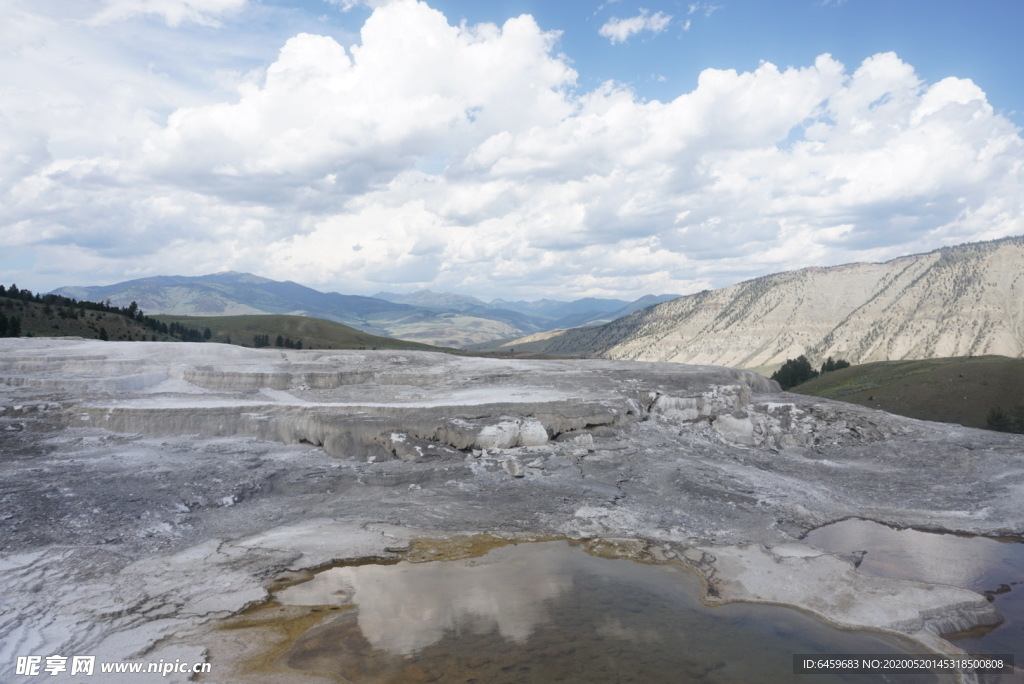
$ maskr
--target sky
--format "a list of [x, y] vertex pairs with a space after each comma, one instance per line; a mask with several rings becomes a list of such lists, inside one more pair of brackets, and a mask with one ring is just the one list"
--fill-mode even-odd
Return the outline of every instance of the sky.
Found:
[[999, 0], [603, 0], [431, 0], [0, 0], [0, 281], [42, 293], [66, 285], [99, 285], [155, 275], [195, 275], [234, 270], [348, 294], [431, 290], [510, 300], [686, 294], [796, 268], [882, 260], [956, 244], [1024, 234], [1024, 94], [1018, 69], [1024, 62], [1024, 3]]

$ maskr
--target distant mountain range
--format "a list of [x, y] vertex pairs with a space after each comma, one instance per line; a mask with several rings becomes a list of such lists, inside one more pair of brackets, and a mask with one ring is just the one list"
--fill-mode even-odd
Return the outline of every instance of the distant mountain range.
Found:
[[816, 365], [829, 356], [847, 359], [850, 363], [990, 354], [1024, 357], [1024, 236], [993, 241], [950, 247], [880, 263], [860, 263], [824, 268], [809, 268], [766, 276], [727, 287], [674, 299], [600, 326], [530, 336], [506, 342], [501, 347], [525, 351], [638, 360], [722, 365], [772, 372], [787, 359], [806, 354]]
[[499, 300], [490, 303], [471, 297], [425, 290], [405, 295], [383, 292], [371, 297], [326, 293], [289, 281], [281, 282], [246, 273], [224, 272], [202, 276], [156, 276], [104, 286], [60, 287], [52, 293], [83, 300], [109, 301], [116, 306], [127, 306], [134, 300], [146, 314], [182, 316], [227, 316], [249, 314], [283, 314], [307, 316], [339, 322], [369, 333], [443, 346], [461, 347], [512, 338], [532, 333], [574, 326], [602, 323], [630, 314], [643, 307], [670, 299], [676, 295], [648, 296], [632, 302], [613, 299], [583, 299], [574, 301], [506, 302]]
[[609, 322], [644, 308], [679, 297], [679, 295], [647, 295], [632, 302], [616, 299], [585, 298], [571, 301], [561, 301], [548, 299], [533, 301], [510, 301], [495, 299], [488, 303], [474, 297], [444, 293], [434, 293], [429, 290], [422, 290], [409, 294], [379, 292], [373, 297], [392, 302], [434, 309], [470, 313], [487, 317], [499, 316], [526, 319], [528, 325], [537, 326], [539, 330], [554, 330]]

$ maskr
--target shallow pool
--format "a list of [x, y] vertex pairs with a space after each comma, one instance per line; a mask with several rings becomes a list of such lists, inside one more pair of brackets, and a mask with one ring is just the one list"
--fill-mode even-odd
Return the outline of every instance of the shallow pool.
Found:
[[860, 572], [870, 575], [948, 584], [973, 590], [989, 597], [1005, 619], [997, 627], [956, 636], [950, 640], [969, 653], [1014, 653], [1018, 668], [1024, 659], [1024, 543], [1003, 541], [982, 537], [932, 533], [909, 529], [896, 529], [869, 520], [849, 519], [819, 528], [806, 535], [805, 541], [819, 548], [855, 559]]
[[294, 640], [275, 659], [274, 666], [285, 670], [330, 674], [359, 682], [716, 682], [737, 684], [806, 681], [818, 684], [846, 681], [952, 682], [950, 675], [905, 675], [879, 679], [877, 675], [793, 675], [792, 655], [796, 653], [898, 654], [923, 652], [921, 647], [903, 639], [872, 632], [839, 630], [795, 609], [740, 603], [708, 608], [699, 601], [700, 585], [696, 576], [680, 567], [593, 556], [583, 543], [556, 541], [506, 545], [478, 557], [452, 561], [342, 566], [320, 572], [311, 580], [276, 592], [275, 600], [283, 606], [303, 606], [332, 615]]

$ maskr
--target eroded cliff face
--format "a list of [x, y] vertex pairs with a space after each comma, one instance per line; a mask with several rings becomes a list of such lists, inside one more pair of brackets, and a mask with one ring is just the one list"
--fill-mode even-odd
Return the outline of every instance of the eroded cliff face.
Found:
[[[686, 564], [704, 577], [710, 598], [760, 600], [797, 605], [841, 624], [905, 631], [937, 651], [952, 648], [936, 634], [999, 619], [984, 598], [966, 591], [861, 579], [849, 563], [795, 542], [810, 528], [854, 515], [900, 525], [992, 535], [1024, 534], [1024, 458], [1019, 437], [905, 419], [872, 410], [779, 392], [775, 384], [754, 373], [727, 368], [607, 361], [508, 361], [419, 353], [253, 350], [220, 345], [0, 339], [0, 478], [4, 499], [0, 527], [6, 609], [0, 620], [0, 668], [27, 653], [93, 650], [111, 659], [207, 657], [203, 643], [212, 622], [266, 596], [266, 579], [343, 558], [395, 555], [413, 538], [484, 532], [515, 536], [628, 537], [649, 550], [649, 559]], [[784, 568], [787, 582], [765, 579]]]
[[528, 343], [528, 338], [507, 343], [506, 347], [570, 354], [586, 354], [616, 359], [717, 365], [768, 370], [802, 354], [823, 360], [829, 356], [860, 362], [993, 354], [1015, 357], [1024, 356], [1024, 238], [1016, 237], [992, 242], [957, 246], [878, 264], [862, 263], [823, 268], [810, 268], [767, 276], [728, 287], [679, 298], [596, 328], [572, 330]]

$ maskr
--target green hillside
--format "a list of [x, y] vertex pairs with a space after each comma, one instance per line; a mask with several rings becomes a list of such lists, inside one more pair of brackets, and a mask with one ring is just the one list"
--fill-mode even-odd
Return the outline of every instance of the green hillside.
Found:
[[[113, 307], [87, 302], [76, 302], [48, 295], [42, 297], [41, 301], [25, 298], [0, 296], [0, 316], [7, 321], [17, 320], [17, 337], [65, 337], [72, 336], [90, 339], [107, 339], [113, 341], [177, 341], [176, 337], [154, 329], [138, 318], [126, 315]], [[13, 336], [10, 327], [5, 324], [0, 336]]]
[[825, 374], [792, 388], [792, 392], [844, 401], [918, 419], [962, 424], [970, 427], [987, 428], [992, 409], [1001, 409], [1010, 419], [1011, 426], [1024, 417], [1024, 359], [999, 356], [981, 356], [899, 361], [886, 361], [858, 365]]
[[[309, 349], [399, 349], [433, 351], [451, 351], [446, 349], [414, 342], [372, 335], [342, 324], [323, 319], [291, 315], [249, 315], [201, 317], [160, 315], [153, 318], [168, 324], [178, 323], [190, 328], [211, 330], [211, 341], [253, 346], [285, 347]], [[283, 343], [278, 345], [278, 335]]]
[[262, 346], [307, 349], [399, 349], [433, 351], [454, 351], [419, 343], [377, 336], [328, 320], [289, 315], [246, 315], [215, 317], [181, 316], [147, 316], [133, 303], [127, 307], [118, 307], [105, 303], [79, 301], [55, 294], [39, 295], [12, 285], [10, 289], [0, 286], [0, 337], [77, 337], [114, 341], [170, 341], [219, 342], [254, 347]]

